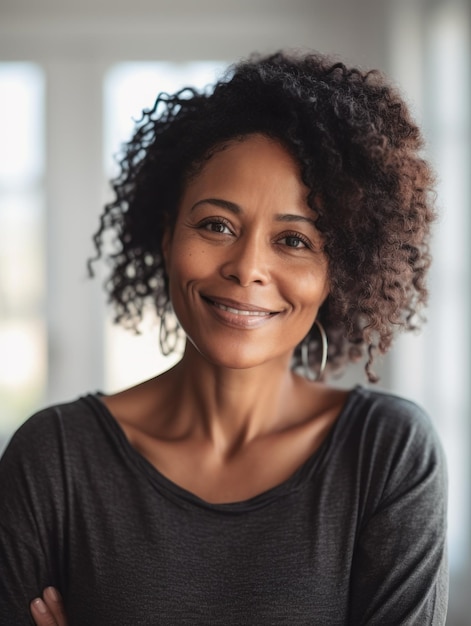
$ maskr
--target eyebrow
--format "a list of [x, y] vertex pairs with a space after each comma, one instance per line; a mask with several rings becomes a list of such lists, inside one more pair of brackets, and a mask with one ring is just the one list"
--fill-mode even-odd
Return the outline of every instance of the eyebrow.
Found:
[[276, 221], [285, 222], [301, 222], [308, 223], [316, 229], [316, 224], [314, 219], [298, 214], [276, 214], [275, 217]]
[[240, 206], [232, 202], [221, 199], [213, 198], [207, 198], [201, 200], [197, 202], [192, 206], [191, 211], [192, 211], [197, 207], [202, 204], [212, 204], [222, 208], [228, 209], [230, 211], [236, 214], [240, 214], [242, 211]]
[[[206, 198], [208, 199], [203, 199], [197, 202], [192, 206], [191, 211], [200, 205], [208, 203], [228, 210], [236, 214], [242, 213], [241, 207], [237, 204], [226, 200], [215, 198]], [[298, 214], [275, 214], [275, 220], [281, 222], [302, 222], [307, 223], [316, 228], [315, 219]]]

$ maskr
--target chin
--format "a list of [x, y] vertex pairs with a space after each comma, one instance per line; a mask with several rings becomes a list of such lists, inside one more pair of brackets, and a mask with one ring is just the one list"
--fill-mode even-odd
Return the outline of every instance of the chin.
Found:
[[240, 344], [236, 346], [226, 345], [223, 348], [220, 344], [217, 348], [206, 346], [198, 346], [193, 342], [191, 342], [199, 355], [214, 366], [226, 369], [240, 370], [251, 369], [273, 362], [283, 363], [286, 367], [290, 364], [291, 353], [282, 355], [269, 354], [262, 352], [256, 346], [241, 346]]

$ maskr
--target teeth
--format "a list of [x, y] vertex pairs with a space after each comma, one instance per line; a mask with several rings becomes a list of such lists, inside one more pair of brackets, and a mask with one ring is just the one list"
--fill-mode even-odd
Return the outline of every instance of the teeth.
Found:
[[213, 303], [222, 310], [230, 312], [237, 315], [254, 316], [267, 316], [271, 314], [269, 312], [255, 311], [240, 310], [227, 306], [217, 303]]

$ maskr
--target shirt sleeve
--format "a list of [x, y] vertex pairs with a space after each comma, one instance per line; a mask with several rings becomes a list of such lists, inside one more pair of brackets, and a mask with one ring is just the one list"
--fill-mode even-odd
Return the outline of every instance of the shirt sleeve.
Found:
[[54, 444], [55, 440], [52, 415], [45, 413], [33, 417], [21, 427], [11, 440], [0, 461], [0, 624], [34, 624], [29, 611], [29, 605], [32, 599], [40, 595], [45, 587], [52, 584], [60, 586], [58, 566], [52, 560], [54, 552], [59, 550], [61, 527], [59, 521], [62, 517], [59, 504], [61, 485], [60, 461]]
[[[352, 568], [351, 587], [352, 606], [350, 623], [359, 626], [445, 625], [448, 596], [448, 571], [446, 549], [446, 511], [447, 489], [446, 469], [442, 449], [427, 417], [415, 406], [405, 429], [396, 429], [394, 424], [395, 416], [391, 415], [385, 432], [374, 442], [364, 443], [373, 447], [376, 463], [364, 470], [363, 482], [372, 493], [359, 530]], [[379, 465], [378, 477], [370, 468]]]

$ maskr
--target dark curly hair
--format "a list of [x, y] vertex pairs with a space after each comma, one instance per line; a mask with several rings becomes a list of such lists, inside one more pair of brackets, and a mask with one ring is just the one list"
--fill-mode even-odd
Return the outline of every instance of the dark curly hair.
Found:
[[[429, 244], [430, 224], [434, 218], [431, 169], [419, 153], [424, 142], [402, 98], [376, 70], [364, 72], [319, 54], [293, 54], [280, 52], [267, 56], [254, 56], [233, 66], [213, 88], [200, 91], [188, 87], [172, 95], [160, 93], [152, 109], [144, 111], [133, 138], [126, 144], [120, 162], [121, 172], [112, 183], [116, 198], [105, 207], [94, 241], [97, 253], [88, 266], [104, 255], [109, 233], [114, 241], [115, 250], [106, 255], [112, 271], [104, 286], [115, 309], [115, 321], [137, 330], [147, 302], [151, 301], [161, 319], [161, 343], [164, 353], [170, 352], [176, 340], [176, 327], [167, 324], [171, 308], [161, 246], [164, 231], [174, 225], [183, 187], [215, 151], [229, 140], [260, 132], [279, 141], [300, 164], [303, 181], [309, 189], [308, 204], [315, 212], [317, 228], [322, 232], [329, 266], [330, 294], [318, 313], [329, 339], [329, 368], [331, 373], [364, 356], [369, 381], [376, 380], [371, 368], [375, 352], [386, 353], [397, 329], [416, 329], [427, 294], [425, 276], [430, 263]], [[306, 338], [314, 355], [320, 346], [315, 326]], [[294, 354], [294, 366], [300, 363], [299, 345]]]

